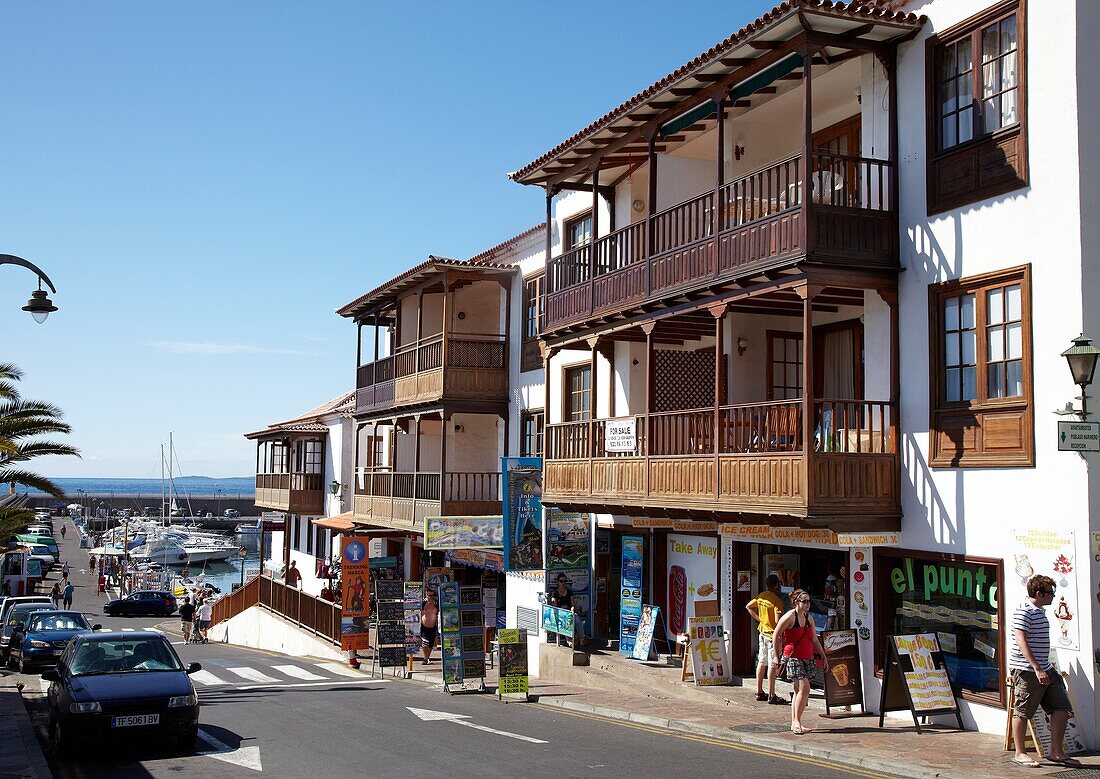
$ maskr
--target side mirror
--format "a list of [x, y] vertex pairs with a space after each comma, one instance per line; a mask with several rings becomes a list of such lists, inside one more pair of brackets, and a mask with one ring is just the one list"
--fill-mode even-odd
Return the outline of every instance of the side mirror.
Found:
[[92, 625], [91, 630], [96, 631], [97, 631], [102, 629], [102, 625], [98, 623], [96, 623]]
[[197, 662], [192, 662], [187, 666], [186, 672], [188, 675], [192, 674], [201, 670], [202, 668], [201, 664]]
[[61, 678], [60, 675], [56, 669], [50, 669], [41, 673], [41, 678], [46, 681], [55, 682], [60, 682]]

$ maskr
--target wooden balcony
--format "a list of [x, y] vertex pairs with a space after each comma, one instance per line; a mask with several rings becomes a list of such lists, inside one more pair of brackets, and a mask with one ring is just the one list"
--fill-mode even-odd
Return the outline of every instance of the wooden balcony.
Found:
[[255, 502], [257, 506], [291, 513], [309, 515], [322, 515], [324, 511], [324, 492], [323, 475], [312, 473], [276, 473], [264, 474], [256, 473]]
[[387, 470], [357, 469], [354, 502], [355, 519], [422, 533], [425, 518], [431, 516], [476, 516], [501, 514], [500, 472], [466, 472], [430, 473], [394, 472]]
[[794, 155], [611, 233], [590, 244], [566, 252], [548, 262], [545, 332], [550, 333], [680, 296], [702, 292], [765, 272], [773, 272], [805, 261], [848, 268], [898, 269], [897, 206], [889, 201], [895, 166], [884, 160], [818, 152], [811, 155], [811, 197], [804, 201], [804, 160]]
[[506, 402], [508, 390], [507, 349], [506, 338], [502, 335], [468, 335], [444, 337], [437, 335], [399, 348], [393, 355], [359, 367], [357, 374], [357, 413], [373, 412], [401, 406], [435, 402], [447, 399]]
[[637, 417], [637, 446], [634, 452], [607, 452], [602, 436], [607, 419], [547, 425], [543, 503], [597, 512], [678, 516], [709, 516], [735, 522], [734, 514], [790, 518], [779, 523], [827, 526], [835, 530], [897, 530], [900, 514], [899, 463], [893, 423], [896, 409], [888, 402], [826, 399], [813, 402], [813, 440], [808, 448], [803, 439], [804, 402], [800, 400], [736, 405], [704, 409], [657, 413]]

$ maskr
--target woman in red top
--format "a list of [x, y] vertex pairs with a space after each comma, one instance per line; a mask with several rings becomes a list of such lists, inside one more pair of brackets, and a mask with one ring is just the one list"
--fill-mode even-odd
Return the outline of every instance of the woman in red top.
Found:
[[792, 700], [791, 731], [800, 735], [811, 730], [802, 726], [801, 719], [808, 702], [810, 687], [810, 678], [813, 673], [815, 654], [823, 658], [824, 652], [817, 636], [814, 622], [810, 614], [811, 596], [803, 590], [797, 588], [791, 595], [792, 609], [781, 618], [774, 631], [774, 647], [782, 647], [783, 662], [787, 664], [788, 676], [794, 685], [794, 696]]

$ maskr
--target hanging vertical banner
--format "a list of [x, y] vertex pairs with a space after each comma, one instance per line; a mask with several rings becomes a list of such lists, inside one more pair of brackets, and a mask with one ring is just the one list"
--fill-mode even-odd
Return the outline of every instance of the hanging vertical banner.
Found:
[[642, 611], [643, 553], [643, 536], [623, 536], [622, 542], [621, 586], [620, 593], [620, 636], [619, 653], [631, 655], [635, 645]]
[[344, 584], [341, 614], [341, 647], [346, 650], [364, 649], [370, 646], [368, 621], [369, 613], [369, 584], [370, 578], [368, 553], [366, 544], [362, 538], [353, 536], [344, 536], [341, 545], [341, 557], [342, 577]]
[[[1028, 528], [1013, 530], [1015, 571], [1017, 580], [1012, 588], [1017, 604], [1027, 596], [1026, 583], [1033, 575], [1040, 574], [1046, 575], [1053, 579], [1057, 587], [1056, 599], [1050, 611], [1051, 633], [1050, 639], [1051, 647], [1080, 651], [1080, 629], [1077, 563], [1074, 531]], [[1006, 571], [1006, 586], [1010, 585], [1009, 576]]]
[[543, 570], [543, 530], [541, 497], [542, 489], [542, 458], [530, 457], [502, 458], [504, 534], [504, 562], [506, 571]]

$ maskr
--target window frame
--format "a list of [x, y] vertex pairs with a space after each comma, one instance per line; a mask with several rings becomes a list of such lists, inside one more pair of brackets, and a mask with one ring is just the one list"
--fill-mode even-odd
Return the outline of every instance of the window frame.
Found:
[[887, 560], [908, 558], [949, 563], [992, 566], [997, 572], [998, 602], [998, 633], [1008, 639], [997, 646], [1000, 684], [998, 693], [978, 693], [962, 689], [958, 690], [962, 699], [970, 702], [1004, 709], [1007, 705], [1007, 656], [1011, 649], [1011, 636], [1004, 630], [1007, 620], [1005, 599], [1008, 595], [1004, 586], [1007, 564], [1004, 559], [983, 557], [931, 551], [874, 547], [873, 554], [874, 593], [872, 615], [872, 637], [874, 642], [873, 665], [875, 676], [882, 680], [884, 670], [882, 662], [889, 650], [885, 642], [887, 617], [894, 613], [889, 608], [891, 584], [885, 572], [888, 566]]
[[591, 208], [564, 219], [562, 240], [563, 248], [563, 253], [584, 246], [592, 245], [593, 226], [590, 224], [588, 232], [588, 240], [576, 243], [572, 242], [572, 228], [586, 221], [593, 222], [593, 213]]
[[[545, 449], [545, 409], [528, 409], [520, 412], [520, 454], [524, 457], [543, 457]], [[532, 436], [528, 435], [527, 426], [529, 422], [534, 425], [533, 435], [535, 446], [531, 449], [527, 444]]]
[[[567, 423], [589, 421], [593, 420], [593, 407], [591, 363], [586, 361], [569, 365], [562, 366], [562, 421]], [[588, 404], [587, 417], [573, 418], [573, 395], [588, 395]], [[578, 393], [574, 393], [571, 389], [570, 381], [571, 375], [588, 372], [588, 379], [587, 388]]]
[[[542, 367], [542, 357], [539, 345], [540, 337], [545, 326], [545, 310], [547, 286], [547, 274], [544, 270], [522, 279], [522, 304], [520, 368], [521, 372], [536, 370]], [[529, 314], [534, 302], [534, 311], [536, 331], [534, 335], [528, 335], [528, 326], [531, 320]], [[532, 301], [532, 291], [535, 297]]]
[[[1031, 264], [1031, 263], [929, 286], [929, 428], [932, 448], [930, 462], [932, 467], [1034, 466], [1034, 410]], [[988, 398], [988, 354], [986, 300], [989, 290], [1015, 285], [1021, 287], [1021, 396]], [[981, 428], [986, 416], [999, 412], [1023, 412], [1025, 426], [1022, 449], [997, 452], [984, 451], [975, 454], [946, 456], [939, 448], [939, 434], [944, 428], [940, 417], [973, 414], [975, 426]], [[966, 294], [974, 294], [976, 397], [970, 400], [948, 401], [944, 342], [946, 335], [943, 310], [945, 301]]]
[[[930, 37], [926, 42], [926, 177], [928, 214], [934, 215], [1029, 186], [1027, 131], [1027, 0], [1007, 0]], [[1014, 14], [1016, 18], [1017, 47], [1016, 122], [990, 132], [981, 129], [981, 75], [982, 67], [981, 30]], [[943, 148], [942, 107], [940, 76], [942, 58], [947, 48], [971, 37], [971, 99], [974, 110], [972, 138], [947, 148]], [[940, 167], [946, 167], [956, 174], [962, 165], [975, 180], [970, 188], [947, 195], [939, 193]], [[990, 166], [987, 160], [996, 156], [999, 149], [1014, 152], [1013, 162], [1006, 161], [1001, 167]], [[1010, 167], [1014, 175], [1004, 175]]]
[[[802, 332], [768, 329], [765, 333], [766, 344], [765, 385], [767, 389], [765, 398], [769, 401], [776, 401], [775, 392], [777, 388], [774, 384], [774, 375], [775, 357], [774, 342], [778, 339], [798, 341], [801, 346], [800, 359], [794, 364], [798, 367], [796, 372], [798, 385], [802, 386], [804, 369], [805, 351]], [[790, 398], [784, 397], [777, 400], [801, 400], [805, 395], [805, 388], [803, 386], [802, 391], [798, 396]], [[782, 362], [785, 366], [790, 364], [785, 358]], [[783, 385], [783, 389], [788, 389], [787, 385]]]

